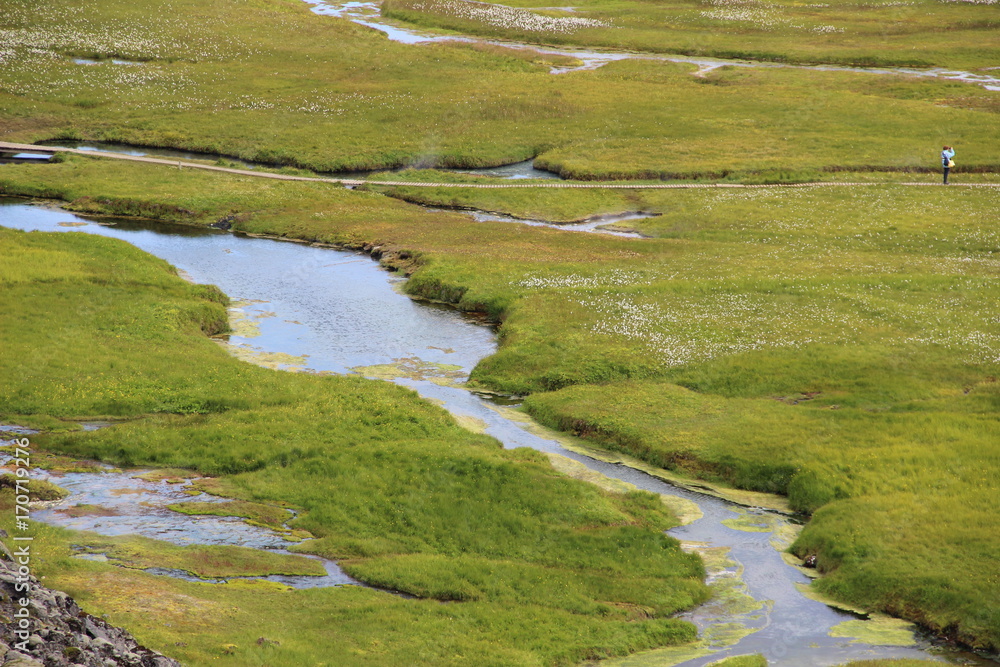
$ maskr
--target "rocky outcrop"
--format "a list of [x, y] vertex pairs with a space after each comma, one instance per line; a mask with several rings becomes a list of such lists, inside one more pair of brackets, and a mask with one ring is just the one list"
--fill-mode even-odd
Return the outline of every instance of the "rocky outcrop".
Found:
[[5, 667], [60, 667], [74, 665], [93, 667], [180, 667], [178, 662], [139, 645], [129, 633], [83, 611], [67, 594], [46, 588], [35, 577], [20, 575], [8, 549], [0, 543], [0, 666]]

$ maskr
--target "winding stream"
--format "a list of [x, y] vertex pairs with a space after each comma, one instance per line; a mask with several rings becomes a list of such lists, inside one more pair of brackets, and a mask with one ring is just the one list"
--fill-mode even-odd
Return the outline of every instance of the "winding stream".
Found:
[[[211, 230], [132, 221], [84, 219], [61, 210], [0, 198], [0, 225], [26, 230], [86, 232], [123, 239], [179, 267], [192, 281], [216, 284], [234, 299], [235, 331], [228, 341], [238, 356], [283, 368], [343, 373], [352, 371], [397, 382], [442, 405], [464, 423], [477, 426], [508, 447], [530, 447], [547, 453], [564, 467], [576, 466], [667, 497], [687, 510], [693, 520], [669, 533], [710, 558], [710, 582], [720, 593], [714, 600], [684, 615], [701, 628], [703, 638], [698, 646], [651, 651], [608, 663], [620, 665], [703, 665], [730, 655], [764, 653], [772, 666], [835, 665], [853, 659], [884, 657], [936, 658], [957, 664], [996, 665], [985, 658], [937, 645], [896, 622], [894, 647], [853, 641], [859, 623], [855, 617], [804, 596], [798, 587], [808, 584], [809, 577], [784, 561], [779, 551], [795, 528], [781, 513], [741, 507], [708, 495], [676, 486], [632, 467], [600, 460], [598, 453], [534, 426], [517, 411], [463, 389], [461, 383], [478, 361], [496, 348], [492, 330], [452, 310], [416, 302], [397, 290], [402, 279], [384, 271], [365, 255], [302, 244], [247, 237]], [[81, 503], [80, 494], [94, 492], [93, 478], [113, 479], [104, 474], [81, 480], [66, 504]], [[172, 542], [199, 543], [204, 534], [176, 534]], [[36, 514], [35, 519], [57, 522], [58, 506]], [[83, 527], [98, 532], [115, 530], [96, 520]], [[239, 537], [245, 544], [274, 537]], [[75, 482], [66, 476], [57, 483], [70, 489]], [[119, 482], [135, 489], [134, 477]], [[240, 530], [224, 524], [222, 531]]]
[[442, 35], [400, 26], [386, 21], [381, 17], [380, 6], [377, 2], [329, 2], [325, 0], [303, 0], [312, 6], [312, 11], [317, 14], [344, 18], [384, 33], [391, 40], [407, 44], [416, 44], [447, 41], [486, 44], [531, 50], [545, 55], [568, 56], [580, 61], [580, 65], [554, 66], [550, 71], [554, 74], [596, 69], [610, 62], [629, 59], [635, 59], [694, 64], [700, 66], [696, 74], [700, 76], [713, 69], [728, 65], [737, 67], [806, 69], [820, 71], [854, 72], [936, 78], [969, 82], [983, 87], [988, 90], [1000, 90], [1000, 78], [991, 75], [939, 68], [922, 69], [904, 68], [870, 68], [827, 65], [791, 65], [767, 62], [645, 53], [620, 50], [546, 47], [520, 42], [463, 36]]
[[[143, 478], [150, 470], [118, 471], [106, 465], [101, 472], [50, 472], [40, 469], [32, 470], [33, 478], [51, 482], [71, 492], [70, 496], [58, 503], [45, 503], [45, 508], [32, 510], [32, 519], [44, 523], [111, 536], [138, 535], [180, 545], [233, 545], [290, 554], [285, 548], [289, 543], [281, 533], [248, 523], [237, 517], [202, 515], [191, 516], [168, 509], [171, 504], [189, 502], [227, 503], [227, 499], [191, 491], [191, 479], [179, 483]], [[309, 588], [361, 583], [344, 574], [334, 561], [304, 554], [295, 554], [322, 562], [326, 575], [276, 575], [239, 578], [268, 580], [297, 588]], [[150, 568], [146, 572], [210, 583], [224, 583], [230, 579], [201, 579], [181, 570]], [[108, 556], [98, 553], [83, 553], [80, 558], [114, 562]], [[78, 506], [100, 508], [101, 512], [90, 512]], [[11, 456], [0, 456], [0, 465], [7, 463]]]

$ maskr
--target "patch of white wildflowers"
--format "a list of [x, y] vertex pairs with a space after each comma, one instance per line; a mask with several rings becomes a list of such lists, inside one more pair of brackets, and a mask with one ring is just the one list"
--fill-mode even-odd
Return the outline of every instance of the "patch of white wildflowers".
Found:
[[[784, 14], [784, 8], [780, 5], [760, 0], [707, 0], [706, 4], [711, 5], [712, 9], [701, 11], [700, 16], [711, 20], [729, 23], [737, 23], [765, 31], [769, 31], [778, 28], [788, 28], [812, 31], [820, 34], [843, 33], [844, 29], [829, 25], [806, 26], [794, 23]], [[817, 4], [808, 7], [822, 8], [829, 5]]]
[[412, 10], [445, 15], [471, 20], [505, 30], [568, 34], [583, 28], [602, 27], [612, 27], [608, 22], [580, 17], [554, 17], [538, 14], [527, 10], [500, 5], [464, 0], [433, 0], [428, 2], [419, 2], [408, 5]]

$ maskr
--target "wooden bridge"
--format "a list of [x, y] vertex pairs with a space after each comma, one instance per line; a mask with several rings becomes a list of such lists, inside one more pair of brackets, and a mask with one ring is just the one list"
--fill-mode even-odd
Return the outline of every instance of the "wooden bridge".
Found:
[[[938, 186], [939, 182], [914, 182], [892, 183], [864, 182], [818, 182], [775, 184], [687, 183], [613, 183], [546, 180], [527, 183], [516, 182], [498, 183], [440, 183], [413, 181], [372, 180], [314, 176], [299, 176], [247, 169], [230, 168], [184, 160], [131, 155], [111, 152], [0, 142], [0, 157], [9, 157], [19, 154], [30, 153], [42, 156], [63, 153], [81, 155], [92, 158], [111, 159], [162, 165], [177, 168], [198, 169], [266, 179], [293, 181], [322, 182], [350, 187], [367, 186], [497, 189], [535, 189], [539, 188], [574, 189], [716, 189], [792, 188], [839, 186], [866, 186], [888, 184], [910, 186]], [[952, 183], [948, 187], [978, 187], [993, 188], [1000, 187], [1000, 183]]]

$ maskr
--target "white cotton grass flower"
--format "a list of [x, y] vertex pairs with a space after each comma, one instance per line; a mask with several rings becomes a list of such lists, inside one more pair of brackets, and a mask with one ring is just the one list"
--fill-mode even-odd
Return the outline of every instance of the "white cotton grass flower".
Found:
[[611, 27], [609, 23], [600, 20], [577, 17], [553, 17], [537, 14], [528, 10], [493, 4], [463, 0], [434, 0], [430, 2], [422, 2], [409, 5], [412, 10], [446, 15], [476, 21], [505, 30], [567, 34], [572, 33], [582, 28]]
[[646, 285], [650, 284], [651, 280], [635, 272], [618, 269], [589, 276], [574, 274], [551, 276], [530, 276], [516, 283], [516, 286], [535, 289], [570, 288], [589, 288], [615, 286]]
[[[814, 26], [810, 27], [792, 23], [783, 13], [784, 7], [762, 0], [707, 0], [706, 4], [714, 8], [700, 12], [701, 17], [717, 21], [744, 24], [760, 30], [767, 31], [777, 28], [790, 28], [800, 30], [806, 30], [820, 34], [844, 33], [844, 29], [829, 25]], [[830, 5], [820, 3], [806, 6], [813, 8], [824, 8]]]

